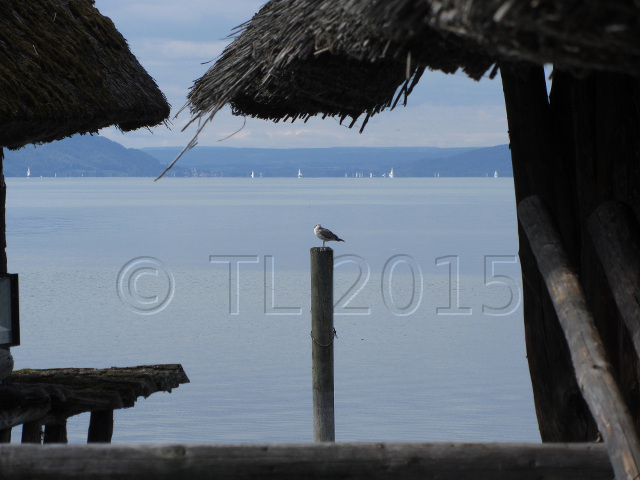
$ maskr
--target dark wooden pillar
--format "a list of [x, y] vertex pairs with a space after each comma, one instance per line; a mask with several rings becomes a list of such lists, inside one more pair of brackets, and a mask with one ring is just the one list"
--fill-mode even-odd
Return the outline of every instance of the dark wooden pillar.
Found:
[[113, 410], [103, 410], [99, 411], [91, 411], [90, 422], [88, 432], [88, 436], [87, 443], [110, 443], [113, 435], [114, 415]]
[[67, 434], [67, 419], [53, 423], [49, 423], [45, 425], [44, 436], [43, 443], [68, 443]]
[[[7, 273], [6, 238], [6, 221], [5, 217], [6, 207], [6, 185], [3, 172], [3, 165], [4, 157], [3, 148], [0, 146], [0, 273]], [[0, 383], [12, 373], [13, 367], [13, 360], [8, 347], [0, 347]]]
[[8, 271], [7, 263], [6, 246], [6, 186], [3, 170], [4, 155], [2, 147], [0, 147], [0, 273], [7, 273]]
[[[607, 200], [617, 200], [627, 206], [636, 218], [640, 218], [640, 83], [626, 75], [603, 72], [575, 74], [554, 70], [551, 93], [547, 100], [543, 67], [523, 64], [501, 65], [509, 129], [516, 196], [518, 202], [532, 194], [539, 195], [549, 209], [571, 262], [577, 272], [606, 351], [617, 383], [638, 429], [640, 425], [640, 370], [631, 339], [619, 315], [588, 229], [588, 217]], [[595, 426], [574, 380], [565, 342], [534, 262], [525, 236], [520, 234], [520, 256], [523, 275], [525, 328], [527, 351], [540, 430], [543, 441], [576, 441], [593, 439], [596, 435]]]
[[583, 238], [580, 260], [581, 280], [616, 375], [618, 384], [636, 424], [637, 429], [640, 425], [640, 394], [638, 358], [627, 330], [619, 314], [600, 261], [588, 231], [588, 218], [600, 205], [609, 200], [616, 200], [624, 204], [637, 219], [640, 215], [640, 87], [637, 80], [626, 75], [598, 72], [582, 78], [576, 78], [566, 73], [562, 77], [569, 85], [569, 96], [573, 113], [573, 135], [578, 167], [575, 172], [577, 190], [579, 194], [579, 210], [578, 215], [582, 228]]
[[[519, 229], [520, 257], [523, 278], [525, 335], [528, 360], [540, 433], [543, 441], [584, 441], [596, 438], [597, 429], [577, 384], [566, 341], [525, 234]], [[557, 138], [561, 133], [556, 124], [548, 98], [543, 67], [526, 64], [501, 64], [501, 74], [507, 112], [516, 197], [518, 203], [529, 195], [538, 194], [554, 214], [560, 209], [567, 215], [573, 207], [571, 199], [572, 181], [566, 171], [571, 169], [557, 144]], [[572, 216], [568, 216], [557, 227], [564, 243], [575, 237], [576, 228], [572, 222]], [[567, 248], [572, 262], [576, 257], [572, 248]]]
[[42, 424], [39, 422], [28, 422], [23, 424], [21, 443], [31, 443], [42, 444], [43, 434]]

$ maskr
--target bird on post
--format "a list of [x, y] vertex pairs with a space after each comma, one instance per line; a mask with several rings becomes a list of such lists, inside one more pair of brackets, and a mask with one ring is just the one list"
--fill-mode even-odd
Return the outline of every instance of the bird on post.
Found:
[[325, 247], [325, 241], [335, 241], [344, 242], [344, 240], [340, 238], [328, 229], [324, 228], [319, 224], [317, 224], [314, 229], [314, 232], [319, 239], [323, 241], [323, 247]]

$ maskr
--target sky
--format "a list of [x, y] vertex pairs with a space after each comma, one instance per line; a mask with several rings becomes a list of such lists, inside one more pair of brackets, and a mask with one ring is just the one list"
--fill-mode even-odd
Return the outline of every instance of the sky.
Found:
[[[389, 147], [393, 146], [472, 147], [490, 146], [508, 143], [506, 113], [499, 74], [493, 81], [486, 77], [477, 82], [460, 73], [447, 75], [437, 72], [426, 72], [408, 99], [407, 106], [384, 112], [371, 118], [363, 133], [359, 133], [358, 125], [351, 129], [340, 125], [337, 120], [314, 118], [307, 122], [279, 123], [249, 118], [241, 131], [229, 138], [224, 138], [242, 127], [244, 118], [232, 116], [228, 108], [220, 112], [199, 136], [199, 145], [264, 148], [306, 148], [352, 146]], [[228, 36], [235, 27], [250, 19], [265, 2], [260, 0], [96, 0], [95, 4], [102, 14], [109, 17], [127, 40], [133, 53], [163, 91], [172, 107], [170, 129], [162, 125], [149, 131], [145, 129], [123, 134], [115, 128], [103, 129], [99, 134], [130, 148], [173, 146], [185, 146], [195, 134], [195, 128], [183, 129], [191, 118], [187, 109], [175, 117], [186, 102], [186, 96], [194, 81], [203, 75], [229, 42]]]

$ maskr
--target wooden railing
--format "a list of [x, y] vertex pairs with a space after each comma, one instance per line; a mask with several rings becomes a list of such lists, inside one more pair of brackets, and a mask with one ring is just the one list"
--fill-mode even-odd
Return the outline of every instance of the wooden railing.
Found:
[[590, 480], [611, 480], [613, 473], [603, 444], [549, 444], [385, 443], [339, 443], [321, 442], [312, 444], [230, 445], [203, 445], [129, 446], [107, 445], [30, 446], [26, 445], [0, 446], [0, 472], [4, 480], [23, 479], [89, 480], [100, 479], [139, 480], [218, 479], [331, 480], [335, 479], [372, 480], [452, 479], [459, 480], [541, 480], [545, 479]]

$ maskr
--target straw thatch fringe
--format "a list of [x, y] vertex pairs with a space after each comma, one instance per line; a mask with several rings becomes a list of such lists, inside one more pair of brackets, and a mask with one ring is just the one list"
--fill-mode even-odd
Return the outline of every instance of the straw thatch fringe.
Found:
[[47, 142], [78, 133], [95, 132], [101, 128], [114, 125], [124, 131], [160, 124], [167, 119], [170, 112], [166, 99], [153, 80], [142, 67], [130, 51], [126, 42], [109, 19], [102, 16], [89, 0], [3, 0], [0, 4], [0, 145], [17, 148], [28, 143]]
[[[195, 82], [188, 96], [187, 106], [198, 129], [186, 150], [196, 145], [199, 133], [221, 108], [229, 103], [234, 114], [273, 120], [306, 120], [312, 115], [337, 116], [341, 122], [350, 116], [352, 125], [364, 114], [363, 129], [370, 116], [394, 106], [393, 99], [398, 91], [405, 96], [426, 68], [452, 73], [460, 69], [476, 80], [500, 60], [520, 60], [554, 64], [558, 67], [575, 71], [601, 69], [640, 75], [640, 3], [623, 0], [579, 2], [571, 0], [374, 0], [270, 0], [252, 20], [239, 27], [232, 42], [206, 74]], [[495, 65], [490, 78], [498, 72]]]
[[234, 113], [273, 120], [304, 119], [317, 114], [356, 119], [363, 114], [368, 117], [390, 106], [394, 93], [420, 71], [429, 68], [451, 73], [461, 68], [472, 78], [479, 79], [497, 59], [516, 59], [555, 64], [565, 68], [599, 68], [640, 74], [640, 5], [623, 0], [579, 2], [571, 0], [542, 0], [534, 2], [518, 0], [272, 0], [250, 21], [239, 27], [234, 41], [204, 76], [195, 82], [188, 97], [188, 107], [201, 129], [225, 104], [231, 104]]
[[480, 46], [488, 54], [502, 58], [525, 60], [540, 64], [550, 63], [559, 68], [576, 71], [605, 70], [640, 75], [640, 3], [626, 0], [602, 0], [586, 1], [564, 0], [398, 0], [381, 1], [360, 0], [346, 0], [352, 12], [366, 15], [374, 21], [384, 21], [386, 34], [397, 41], [421, 36], [425, 28], [450, 33]]
[[[370, 116], [392, 107], [399, 90], [405, 97], [425, 69], [432, 68], [453, 74], [461, 65], [472, 78], [480, 78], [494, 60], [483, 54], [470, 43], [429, 29], [420, 37], [407, 42], [391, 40], [383, 31], [383, 22], [372, 22], [367, 17], [347, 9], [348, 2], [335, 0], [272, 0], [250, 21], [239, 27], [232, 42], [206, 74], [195, 82], [188, 96], [188, 107], [199, 127], [195, 137], [222, 107], [230, 103], [234, 114], [273, 120], [305, 120], [314, 115], [338, 117], [342, 123], [349, 116], [351, 127], [362, 114], [365, 124]], [[472, 61], [465, 62], [462, 52]]]

